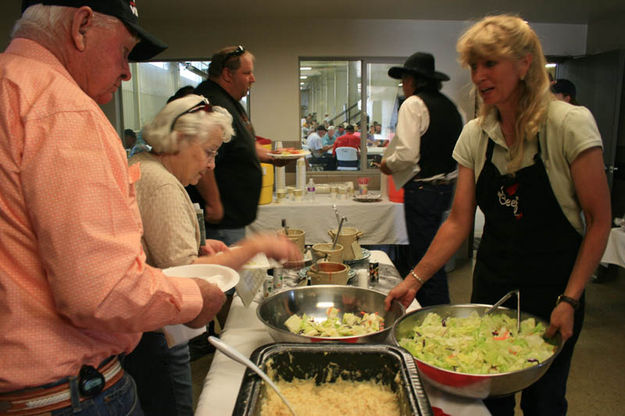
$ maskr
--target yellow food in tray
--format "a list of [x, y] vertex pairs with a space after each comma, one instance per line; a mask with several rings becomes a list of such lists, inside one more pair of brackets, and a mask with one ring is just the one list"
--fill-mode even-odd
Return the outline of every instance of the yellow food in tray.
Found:
[[[314, 379], [294, 379], [290, 382], [281, 380], [276, 382], [279, 389], [291, 404], [298, 415], [315, 416], [377, 416], [381, 415], [388, 416], [400, 415], [397, 396], [392, 391], [390, 387], [373, 381], [348, 381], [340, 379], [333, 383], [324, 383], [317, 385]], [[271, 388], [266, 388], [266, 395], [261, 406], [261, 416], [291, 416], [290, 411], [278, 396]]]

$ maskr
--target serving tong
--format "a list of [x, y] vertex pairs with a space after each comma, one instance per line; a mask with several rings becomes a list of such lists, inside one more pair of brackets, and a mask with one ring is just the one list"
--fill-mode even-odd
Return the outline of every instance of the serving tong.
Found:
[[513, 295], [516, 295], [517, 303], [516, 314], [517, 312], [517, 333], [520, 333], [521, 328], [520, 327], [521, 320], [520, 317], [521, 312], [520, 307], [520, 289], [516, 289], [509, 292], [505, 295], [490, 308], [486, 311], [485, 316], [490, 314], [497, 309]]
[[334, 249], [337, 243], [343, 224], [347, 219], [346, 217], [342, 217], [339, 221], [337, 232], [333, 240], [333, 243], [331, 247], [332, 251]]
[[213, 336], [209, 336], [208, 339], [209, 343], [229, 358], [249, 368], [257, 374], [273, 389], [288, 408], [293, 416], [297, 416], [293, 408], [289, 402], [279, 389], [275, 383], [271, 380], [267, 374], [232, 346]]
[[337, 223], [338, 224], [340, 224], [341, 220], [341, 218], [338, 212], [338, 210], [336, 205], [334, 202], [333, 207], [333, 209], [336, 217]]
[[284, 229], [284, 233], [288, 238], [288, 229], [287, 225], [286, 220], [284, 217], [281, 221], [282, 228]]

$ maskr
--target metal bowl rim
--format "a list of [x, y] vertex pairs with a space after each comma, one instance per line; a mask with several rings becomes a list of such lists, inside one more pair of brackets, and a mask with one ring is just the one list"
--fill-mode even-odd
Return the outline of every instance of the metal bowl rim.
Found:
[[[497, 377], [497, 378], [505, 376], [514, 375], [525, 371], [538, 369], [546, 365], [550, 365], [563, 348], [564, 344], [561, 339], [558, 331], [555, 336], [558, 342], [557, 348], [554, 352], [547, 360], [526, 368], [519, 370], [502, 373], [475, 374], [449, 370], [431, 364], [413, 356], [414, 360], [421, 364], [451, 375], [459, 375], [478, 378], [485, 378], [485, 379]], [[394, 345], [401, 347], [395, 335], [396, 326], [403, 320], [418, 313], [423, 313], [429, 310], [442, 306], [458, 308], [469, 308], [480, 307], [489, 308], [493, 306], [488, 304], [476, 304], [436, 305], [425, 307], [406, 313], [397, 319], [392, 327], [391, 336]], [[527, 312], [521, 311], [521, 313], [538, 320], [545, 324], [545, 320]], [[513, 311], [517, 310], [501, 306], [498, 309]]]
[[287, 292], [311, 290], [317, 288], [342, 288], [355, 289], [358, 291], [372, 292], [376, 294], [380, 294], [386, 298], [386, 294], [377, 290], [346, 285], [337, 285], [328, 284], [324, 285], [319, 285], [296, 287], [278, 292], [264, 299], [258, 306], [256, 310], [256, 315], [261, 322], [268, 327], [283, 334], [300, 337], [311, 340], [326, 340], [337, 341], [368, 337], [383, 333], [391, 330], [396, 322], [407, 314], [405, 308], [401, 303], [396, 300], [393, 300], [393, 304], [399, 305], [401, 313], [392, 326], [386, 327], [382, 330], [365, 334], [339, 337], [332, 337], [310, 336], [298, 334], [295, 334], [285, 329], [279, 328], [263, 319], [260, 313], [260, 309], [272, 298]]

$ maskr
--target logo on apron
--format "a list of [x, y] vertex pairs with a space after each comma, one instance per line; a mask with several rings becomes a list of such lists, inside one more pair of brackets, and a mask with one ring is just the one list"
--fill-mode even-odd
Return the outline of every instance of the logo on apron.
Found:
[[512, 213], [517, 220], [520, 220], [523, 216], [522, 212], [519, 205], [519, 197], [520, 196], [516, 195], [519, 185], [518, 183], [514, 183], [514, 184], [506, 186], [501, 184], [499, 191], [497, 191], [498, 201], [501, 206], [508, 207], [512, 208]]

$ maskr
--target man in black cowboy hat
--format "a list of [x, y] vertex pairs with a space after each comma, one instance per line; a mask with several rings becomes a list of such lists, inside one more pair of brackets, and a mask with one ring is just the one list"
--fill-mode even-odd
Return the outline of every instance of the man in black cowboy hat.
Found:
[[[442, 221], [444, 212], [450, 207], [457, 170], [456, 163], [452, 157], [454, 147], [462, 128], [461, 117], [455, 105], [440, 91], [443, 81], [450, 80], [448, 76], [435, 70], [434, 58], [430, 53], [417, 52], [409, 57], [403, 66], [390, 68], [388, 72], [390, 77], [402, 80], [402, 88], [406, 98], [399, 110], [396, 133], [386, 150], [380, 165], [381, 172], [392, 176], [395, 184], [404, 188], [404, 204], [409, 244], [405, 258], [406, 266], [412, 268], [424, 255]], [[448, 285], [445, 270], [441, 268], [418, 292], [417, 299], [422, 306], [449, 303]], [[415, 279], [421, 283], [420, 277], [409, 274], [406, 278]]]

